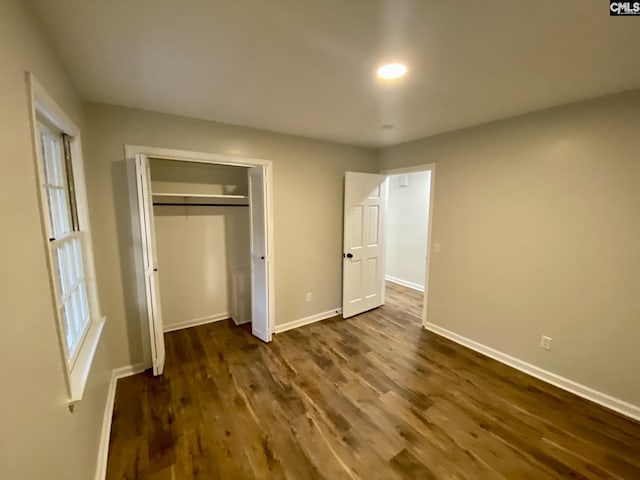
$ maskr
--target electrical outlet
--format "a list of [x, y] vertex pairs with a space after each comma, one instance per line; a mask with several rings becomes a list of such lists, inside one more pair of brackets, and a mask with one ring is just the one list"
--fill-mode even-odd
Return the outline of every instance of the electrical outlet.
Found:
[[312, 292], [307, 292], [306, 295], [306, 302], [311, 302], [312, 300], [312, 296], [313, 298]]
[[543, 336], [545, 335], [541, 336], [540, 345], [540, 347], [546, 350], [550, 350], [551, 348], [551, 344], [552, 338], [547, 336]]

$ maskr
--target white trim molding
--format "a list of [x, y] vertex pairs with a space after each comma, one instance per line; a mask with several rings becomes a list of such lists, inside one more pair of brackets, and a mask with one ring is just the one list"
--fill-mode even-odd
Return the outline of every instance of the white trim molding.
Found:
[[516, 358], [480, 343], [450, 331], [432, 323], [425, 323], [424, 328], [430, 331], [500, 362], [543, 381], [633, 419], [640, 421], [640, 406], [634, 405], [563, 377]]
[[[56, 326], [67, 393], [68, 406], [72, 410], [77, 402], [82, 400], [92, 363], [99, 344], [106, 318], [100, 314], [101, 310], [99, 306], [86, 186], [81, 135], [80, 129], [39, 82], [31, 72], [26, 72], [31, 132], [31, 143], [36, 177], [43, 245], [46, 256], [52, 305], [56, 306], [55, 311]], [[62, 296], [60, 288], [54, 251], [51, 247], [51, 235], [48, 217], [49, 204], [45, 185], [44, 160], [41, 146], [39, 121], [43, 118], [55, 131], [55, 135], [64, 133], [74, 138], [70, 142], [73, 177], [72, 186], [75, 194], [78, 222], [70, 233], [81, 242], [84, 281], [86, 288], [89, 316], [89, 322], [82, 338], [77, 338], [77, 351], [72, 354], [66, 344], [64, 329], [64, 320], [61, 313]]]
[[232, 314], [230, 318], [231, 318], [236, 326], [245, 325], [243, 324], [251, 323], [251, 319], [247, 319], [243, 321], [237, 321], [235, 317]]
[[230, 312], [221, 313], [199, 318], [188, 320], [173, 324], [169, 325], [165, 325], [163, 328], [163, 332], [166, 333], [178, 330], [192, 327], [225, 320], [231, 318]]
[[292, 321], [275, 326], [274, 333], [282, 333], [287, 331], [324, 320], [330, 318], [341, 315], [342, 311], [341, 307], [337, 307], [337, 308], [327, 311]]
[[144, 362], [140, 362], [135, 364], [122, 367], [113, 370], [113, 376], [117, 382], [118, 379], [124, 378], [138, 374], [144, 372], [148, 367]]
[[424, 286], [419, 284], [400, 279], [392, 276], [386, 275], [385, 278], [386, 281], [400, 285], [417, 291], [424, 292]]
[[[275, 256], [274, 233], [274, 212], [273, 161], [237, 155], [213, 153], [126, 144], [124, 147], [128, 173], [129, 188], [133, 242], [138, 244], [142, 241], [138, 233], [140, 229], [135, 206], [137, 205], [137, 193], [135, 185], [135, 176], [130, 159], [134, 158], [138, 155], [171, 160], [245, 167], [263, 167], [264, 179], [266, 214], [266, 235], [267, 251], [265, 256], [267, 269], [267, 318], [266, 335], [270, 342], [275, 323]], [[152, 354], [150, 344], [150, 337], [148, 319], [145, 314], [140, 314], [140, 327], [142, 334], [142, 347], [145, 360], [150, 363]], [[139, 303], [143, 306], [146, 301], [144, 285], [142, 281], [141, 257], [135, 248], [134, 257], [137, 268], [136, 273], [136, 291]], [[178, 328], [186, 328], [184, 325]]]
[[95, 480], [105, 480], [106, 474], [109, 445], [117, 381], [118, 379], [134, 375], [145, 371], [146, 367], [144, 363], [136, 364], [114, 369], [112, 372], [108, 388], [103, 417], [97, 462]]

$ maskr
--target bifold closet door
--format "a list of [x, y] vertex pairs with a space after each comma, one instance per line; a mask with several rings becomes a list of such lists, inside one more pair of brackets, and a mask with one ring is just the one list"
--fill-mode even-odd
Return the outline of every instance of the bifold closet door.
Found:
[[157, 260], [150, 172], [148, 158], [143, 155], [136, 155], [135, 166], [137, 193], [144, 275], [146, 306], [146, 312], [148, 319], [153, 370], [154, 375], [162, 375], [165, 362], [165, 350], [160, 302], [160, 293], [158, 275], [158, 264]]
[[269, 303], [269, 281], [268, 277], [269, 271], [268, 264], [270, 260], [269, 255], [270, 246], [267, 239], [267, 221], [266, 204], [265, 173], [263, 167], [253, 167], [248, 169], [251, 234], [251, 272], [252, 306], [252, 334], [266, 342], [271, 342], [271, 333], [268, 321]]

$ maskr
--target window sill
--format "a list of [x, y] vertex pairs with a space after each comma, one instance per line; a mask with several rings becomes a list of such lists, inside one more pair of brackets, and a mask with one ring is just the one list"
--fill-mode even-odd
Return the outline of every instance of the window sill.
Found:
[[73, 409], [74, 405], [82, 400], [83, 395], [93, 361], [105, 323], [106, 317], [103, 317], [99, 320], [92, 323], [80, 349], [79, 353], [74, 366], [68, 376], [68, 404], [70, 409]]

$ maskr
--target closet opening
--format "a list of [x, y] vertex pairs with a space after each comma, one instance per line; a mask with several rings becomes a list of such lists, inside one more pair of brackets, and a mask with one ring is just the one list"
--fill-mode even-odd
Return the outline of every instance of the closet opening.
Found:
[[237, 325], [251, 323], [252, 334], [266, 342], [271, 341], [273, 318], [273, 277], [271, 193], [271, 162], [230, 156], [128, 146], [127, 151], [138, 292], [145, 363], [152, 367], [155, 375], [162, 374], [165, 360], [164, 333], [229, 318]]

